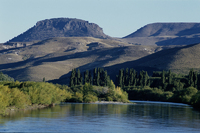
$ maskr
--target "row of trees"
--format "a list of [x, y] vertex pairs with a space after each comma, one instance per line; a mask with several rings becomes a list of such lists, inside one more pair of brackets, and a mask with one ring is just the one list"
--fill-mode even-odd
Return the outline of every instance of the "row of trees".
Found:
[[88, 83], [92, 85], [101, 86], [108, 86], [110, 82], [110, 78], [107, 73], [107, 71], [106, 71], [102, 68], [94, 68], [93, 71], [90, 71], [86, 70], [83, 75], [81, 73], [79, 69], [73, 69], [71, 74], [70, 81], [70, 87], [77, 86], [75, 85], [80, 85]]
[[[132, 68], [131, 69], [127, 68], [125, 69], [121, 69], [119, 70], [119, 74], [116, 76], [115, 85], [120, 87], [124, 91], [128, 93], [128, 98], [132, 100], [150, 100], [161, 101], [178, 102], [190, 104], [196, 107], [199, 107], [200, 103], [200, 85], [199, 78], [200, 80], [200, 75], [192, 69], [190, 71], [188, 75], [182, 75], [173, 73], [169, 70], [170, 71], [159, 71], [153, 72], [153, 75], [151, 76], [148, 75], [147, 71], [142, 71], [138, 72]], [[84, 72], [84, 76], [82, 78], [80, 71], [75, 69], [73, 69], [71, 77], [70, 85], [71, 87], [79, 85], [89, 83], [87, 84], [98, 86], [109, 86], [110, 80], [109, 76], [107, 75], [107, 71], [106, 71], [101, 68], [95, 68], [92, 74], [92, 71], [88, 71], [88, 70]]]
[[126, 68], [126, 70], [122, 69], [119, 70], [119, 74], [116, 77], [115, 84], [123, 88], [129, 86], [135, 87], [138, 86], [145, 87], [143, 86], [156, 87], [162, 89], [166, 91], [180, 90], [191, 86], [195, 88], [200, 89], [200, 85], [198, 80], [199, 74], [192, 69], [192, 71], [191, 69], [188, 75], [181, 76], [171, 72], [169, 69], [169, 71], [153, 72], [153, 75], [150, 77], [147, 72], [148, 71], [141, 71], [138, 73], [133, 69]]
[[122, 69], [119, 70], [119, 73], [116, 77], [115, 85], [116, 83], [116, 85], [121, 87], [128, 86], [145, 86], [149, 85], [149, 80], [148, 82], [149, 77], [147, 72], [145, 71], [140, 71], [139, 76], [136, 71], [136, 70], [133, 69], [133, 68], [129, 70], [129, 68], [126, 68], [126, 70]]

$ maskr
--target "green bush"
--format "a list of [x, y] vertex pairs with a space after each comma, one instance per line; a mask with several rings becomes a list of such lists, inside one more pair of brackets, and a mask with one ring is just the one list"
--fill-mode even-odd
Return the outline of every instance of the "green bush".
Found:
[[28, 95], [24, 94], [23, 92], [16, 88], [12, 88], [14, 89], [11, 89], [11, 93], [12, 101], [10, 105], [13, 106], [17, 107], [18, 108], [25, 108], [25, 106], [30, 104], [30, 100]]
[[192, 97], [192, 96], [196, 94], [198, 90], [196, 88], [192, 87], [187, 87], [189, 88], [185, 88], [181, 90], [177, 91], [175, 91], [173, 97], [171, 99], [172, 102], [177, 102], [189, 104]]
[[78, 92], [75, 92], [71, 99], [70, 99], [66, 101], [75, 102], [83, 102], [83, 94]]
[[106, 101], [113, 101], [112, 97], [108, 96], [106, 97]]
[[0, 85], [0, 114], [4, 114], [6, 109], [6, 107], [8, 107], [12, 102], [11, 91], [12, 90], [7, 87], [9, 86], [4, 86]]
[[200, 109], [200, 91], [199, 91], [194, 95], [193, 95], [190, 101], [190, 104], [194, 107]]
[[[30, 96], [31, 103], [34, 104], [44, 104], [48, 105], [49, 104], [58, 103], [65, 100], [66, 99], [70, 99], [72, 94], [71, 93], [66, 91], [67, 90], [62, 90], [54, 85], [54, 84], [49, 83], [45, 82], [27, 82], [26, 84], [25, 82], [24, 88], [22, 88], [23, 91]], [[27, 86], [29, 87], [26, 87]]]
[[129, 95], [129, 99], [134, 100], [143, 100], [158, 101], [170, 101], [173, 95], [173, 92], [166, 91], [166, 92], [161, 89], [155, 88], [150, 88], [149, 86], [146, 86], [142, 87], [134, 87], [129, 89], [131, 90], [127, 91]]
[[98, 97], [91, 94], [88, 94], [84, 96], [84, 102], [88, 103], [93, 102], [94, 102], [98, 101]]
[[129, 102], [128, 98], [128, 94], [119, 87], [117, 87], [115, 88], [114, 82], [113, 84], [112, 80], [109, 84], [109, 86], [93, 86], [88, 83], [87, 83], [84, 85], [79, 85], [71, 87], [71, 89], [74, 93], [74, 94], [71, 99], [69, 99], [66, 101], [73, 102], [94, 102], [100, 100], [112, 101]]

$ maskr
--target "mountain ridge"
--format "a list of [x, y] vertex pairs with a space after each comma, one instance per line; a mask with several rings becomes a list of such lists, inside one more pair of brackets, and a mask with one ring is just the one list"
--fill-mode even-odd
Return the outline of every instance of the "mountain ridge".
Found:
[[154, 23], [148, 24], [143, 27], [142, 27], [136, 31], [122, 38], [140, 37], [144, 37], [159, 36], [181, 36], [197, 34], [200, 35], [200, 23], [186, 23], [180, 22], [170, 23], [164, 23], [158, 22], [160, 23]]

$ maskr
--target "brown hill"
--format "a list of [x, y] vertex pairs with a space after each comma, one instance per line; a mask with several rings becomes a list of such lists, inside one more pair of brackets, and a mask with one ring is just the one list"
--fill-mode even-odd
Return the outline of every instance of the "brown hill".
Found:
[[131, 61], [116, 65], [115, 65], [108, 69], [123, 68], [127, 68], [125, 67], [134, 68], [140, 68], [145, 70], [149, 69], [150, 71], [151, 69], [158, 70], [169, 70], [169, 69], [177, 73], [188, 74], [189, 70], [193, 68], [198, 71], [200, 71], [200, 44], [195, 44], [186, 46], [182, 47], [179, 47], [163, 50], [150, 55], [144, 57], [134, 61]]
[[0, 52], [3, 53], [0, 57], [0, 70], [5, 73], [17, 80], [24, 81], [28, 80], [37, 81], [42, 81], [44, 76], [47, 80], [51, 80], [61, 78], [59, 77], [64, 77], [65, 81], [68, 73], [74, 68], [80, 68], [83, 72], [87, 69], [92, 69], [96, 67], [106, 67], [126, 62], [127, 61], [132, 61], [153, 53], [161, 47], [138, 46], [110, 39], [101, 39], [89, 37], [62, 37], [60, 38], [53, 38], [37, 42], [29, 45], [25, 47], [21, 47], [1, 50]]
[[82, 72], [86, 70], [90, 70], [96, 67], [105, 67], [108, 71], [109, 75], [114, 79], [116, 74], [118, 74], [118, 70], [122, 68], [134, 68], [138, 71], [141, 70], [145, 70], [150, 72], [158, 70], [168, 70], [170, 69], [174, 72], [183, 73], [187, 74], [190, 69], [193, 68], [199, 71], [200, 69], [200, 44], [196, 44], [179, 47], [172, 48], [163, 50], [156, 52], [158, 49], [162, 49], [164, 47], [152, 46], [147, 46], [133, 45], [126, 43], [110, 39], [100, 39], [89, 37], [65, 37], [61, 38], [54, 38], [42, 41], [23, 47], [7, 49], [0, 51], [2, 53], [0, 60], [1, 64], [0, 67], [1, 71], [13, 77], [17, 80], [24, 81], [28, 80], [37, 81], [42, 81], [44, 76], [47, 80], [53, 80], [58, 83], [68, 83], [67, 79], [69, 79], [70, 71], [74, 68], [79, 68]]
[[97, 24], [91, 23], [90, 23], [87, 21], [82, 20], [78, 19], [64, 18], [56, 18], [52, 19], [48, 19], [37, 22], [36, 25], [31, 28], [25, 32], [16, 37], [15, 37], [8, 42], [29, 42], [37, 40], [43, 40], [48, 39], [54, 37], [86, 37], [105, 38], [109, 38], [109, 36], [105, 35], [103, 32], [102, 28], [100, 28]]
[[122, 39], [130, 43], [135, 43], [143, 45], [156, 45], [160, 46], [169, 45], [186, 45], [191, 44], [200, 43], [200, 23], [152, 23], [154, 24], [149, 24], [141, 28], [129, 35]]

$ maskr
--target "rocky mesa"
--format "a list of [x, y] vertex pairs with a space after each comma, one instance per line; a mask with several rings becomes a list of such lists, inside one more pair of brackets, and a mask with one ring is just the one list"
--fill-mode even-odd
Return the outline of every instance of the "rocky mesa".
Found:
[[102, 39], [109, 38], [109, 36], [105, 35], [103, 32], [102, 28], [97, 25], [98, 24], [90, 23], [88, 22], [80, 19], [64, 18], [55, 18], [51, 19], [48, 19], [37, 22], [36, 25], [16, 37], [15, 37], [8, 42], [29, 42], [34, 41], [43, 40], [55, 37], [91, 37], [100, 38]]

